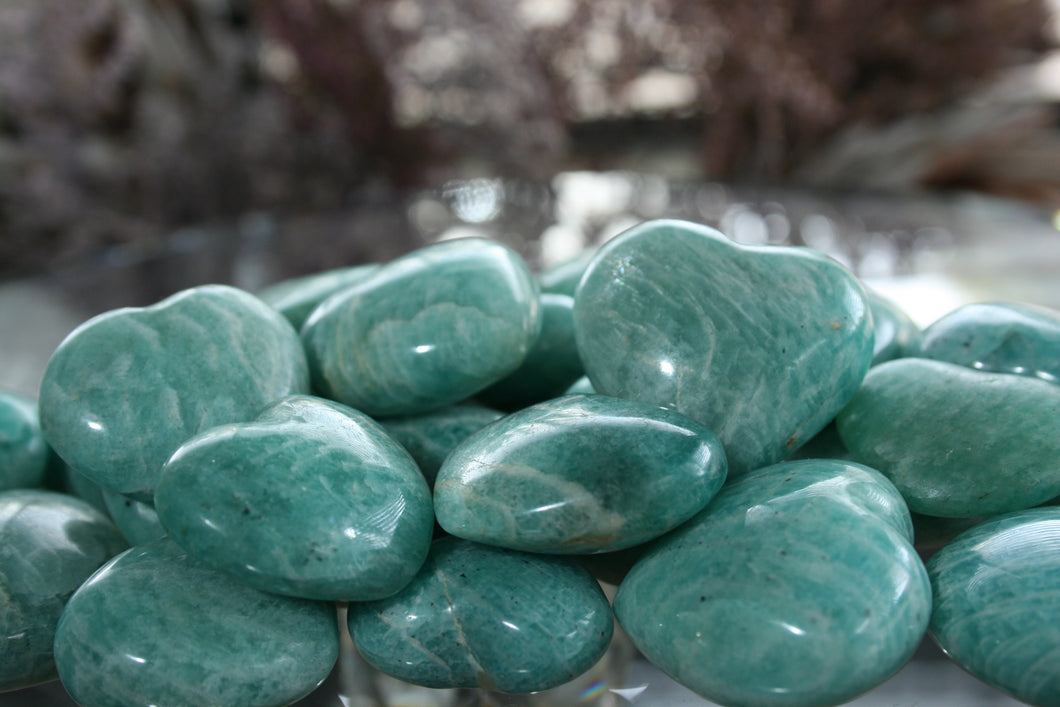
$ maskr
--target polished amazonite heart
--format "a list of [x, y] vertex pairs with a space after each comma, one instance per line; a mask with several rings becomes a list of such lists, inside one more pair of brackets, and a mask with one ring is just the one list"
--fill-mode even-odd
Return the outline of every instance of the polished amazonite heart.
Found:
[[55, 661], [64, 687], [81, 706], [140, 707], [147, 705], [210, 705], [216, 707], [281, 707], [309, 694], [328, 675], [337, 659], [339, 644], [335, 609], [333, 604], [285, 597], [254, 590], [219, 572], [200, 566], [169, 539], [131, 548], [104, 565], [70, 599], [60, 619], [55, 638]]
[[576, 293], [574, 316], [577, 344], [588, 375], [597, 392], [670, 407], [711, 427], [725, 446], [731, 476], [784, 459], [828, 423], [858, 388], [873, 355], [873, 328], [864, 290], [847, 269], [809, 248], [741, 247], [709, 227], [678, 221], [650, 221], [630, 229], [606, 244], [590, 264]]
[[537, 285], [521, 257], [502, 244], [477, 237], [436, 243], [382, 266], [371, 278], [324, 301], [309, 318], [302, 332], [316, 391], [375, 417], [419, 414], [459, 402], [514, 371], [524, 360], [540, 329]]
[[43, 482], [49, 462], [49, 449], [40, 427], [37, 406], [33, 401], [13, 393], [0, 391], [0, 490], [37, 487]]
[[1060, 494], [1060, 387], [1042, 380], [1009, 374], [983, 372], [955, 364], [909, 357], [881, 364], [870, 371], [861, 388], [836, 420], [840, 437], [855, 459], [884, 473], [901, 491], [912, 511], [932, 516], [969, 517], [992, 515], [1039, 505]]
[[469, 403], [451, 406], [425, 414], [406, 417], [385, 419], [381, 423], [388, 433], [407, 450], [416, 462], [428, 483], [432, 488], [438, 472], [444, 460], [453, 449], [474, 433], [503, 416], [502, 412], [480, 405]]
[[497, 546], [542, 553], [579, 554], [615, 550], [646, 542], [672, 529], [702, 509], [726, 480], [725, 454], [714, 432], [690, 418], [657, 406], [605, 396], [565, 396], [526, 408], [480, 430], [454, 449], [441, 466], [434, 488], [435, 511], [439, 524], [453, 535]]
[[584, 673], [603, 655], [613, 634], [613, 616], [607, 598], [589, 572], [569, 558], [540, 556], [490, 547], [454, 538], [436, 540], [426, 564], [416, 578], [396, 596], [382, 601], [349, 605], [349, 628], [359, 652], [372, 666], [401, 680], [433, 688], [480, 687], [508, 693], [526, 693], [553, 688]]
[[12, 490], [0, 493], [0, 692], [32, 685], [56, 678], [53, 650], [54, 634], [65, 604], [78, 587], [100, 566], [127, 547], [117, 530], [103, 515], [83, 501], [64, 494], [34, 490]]
[[806, 459], [759, 469], [730, 482], [701, 514], [655, 543], [622, 581], [615, 599], [616, 618], [637, 647], [659, 668], [699, 694], [724, 705], [813, 707], [843, 703], [883, 682], [906, 662], [920, 642], [929, 620], [931, 597], [926, 571], [912, 547], [910, 516], [897, 490], [876, 471], [850, 462]]
[[67, 463], [105, 488], [149, 501], [162, 466], [176, 448], [194, 434], [216, 425], [252, 419], [268, 404], [287, 395], [308, 391], [307, 363], [296, 332], [282, 316], [252, 295], [228, 286], [212, 285], [185, 290], [151, 307], [119, 309], [95, 317], [74, 330], [53, 353], [43, 376], [39, 400], [41, 423], [47, 440]]
[[198, 560], [260, 590], [313, 599], [363, 601], [389, 596], [405, 585], [418, 571], [427, 554], [435, 524], [428, 486], [411, 456], [372, 419], [346, 406], [310, 396], [294, 396], [270, 406], [253, 422], [220, 426], [195, 437], [180, 447], [166, 465], [156, 491], [155, 504], [159, 519], [171, 538]]
[[1060, 674], [1053, 659], [1060, 647], [1060, 507], [1047, 507], [1012, 513], [990, 519], [965, 532], [936, 553], [927, 565], [935, 598], [929, 633], [947, 655], [976, 677], [1032, 705], [1060, 705]]

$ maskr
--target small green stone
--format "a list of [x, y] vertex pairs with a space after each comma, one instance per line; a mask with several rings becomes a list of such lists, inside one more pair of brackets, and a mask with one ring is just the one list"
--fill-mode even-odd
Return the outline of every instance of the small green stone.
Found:
[[302, 332], [316, 391], [375, 417], [413, 415], [428, 412], [464, 400], [514, 371], [524, 360], [540, 329], [537, 287], [523, 259], [502, 244], [482, 239], [472, 238], [441, 242], [421, 249], [381, 267], [373, 277], [324, 301], [307, 320]]
[[588, 376], [599, 393], [670, 407], [712, 428], [725, 447], [731, 477], [786, 458], [825, 426], [857, 390], [873, 355], [873, 328], [865, 293], [855, 278], [837, 262], [806, 248], [739, 246], [708, 226], [665, 220], [642, 223], [609, 241], [590, 264], [576, 292], [574, 317], [577, 343]]
[[166, 537], [167, 533], [161, 524], [153, 504], [142, 502], [124, 495], [109, 491], [103, 491], [103, 497], [107, 511], [114, 523], [131, 545], [140, 545], [149, 543]]
[[569, 395], [580, 394], [590, 395], [597, 394], [591, 382], [587, 376], [582, 376], [569, 387], [564, 393]]
[[44, 481], [49, 462], [50, 453], [40, 427], [36, 403], [17, 394], [0, 391], [0, 491], [21, 488], [37, 488]]
[[405, 681], [432, 688], [480, 687], [507, 693], [527, 693], [553, 688], [584, 673], [603, 655], [613, 634], [613, 617], [607, 598], [588, 572], [570, 558], [540, 556], [485, 546], [453, 538], [436, 540], [424, 568], [406, 588], [390, 599], [349, 606], [349, 627], [360, 654], [377, 669]]
[[342, 290], [364, 281], [378, 270], [379, 264], [367, 264], [334, 270], [280, 282], [270, 286], [258, 293], [260, 298], [282, 314], [296, 330], [300, 330], [306, 320], [317, 306], [330, 296]]
[[920, 332], [919, 328], [909, 315], [894, 302], [870, 290], [867, 293], [874, 324], [875, 339], [872, 365], [877, 365], [883, 362], [916, 354], [919, 342]]
[[141, 707], [145, 705], [209, 705], [213, 707], [280, 707], [302, 698], [323, 681], [335, 664], [339, 646], [336, 616], [333, 604], [278, 596], [249, 588], [218, 572], [199, 566], [169, 539], [129, 549], [101, 568], [68, 601], [55, 634], [55, 661], [64, 687], [78, 703], [87, 707]]
[[29, 686], [57, 678], [53, 654], [53, 639], [64, 605], [77, 588], [102, 564], [127, 547], [116, 529], [103, 515], [80, 499], [50, 491], [12, 490], [0, 493], [0, 692]]
[[499, 420], [471, 436], [446, 458], [435, 482], [434, 499], [437, 522], [449, 533], [474, 541], [530, 552], [576, 554], [611, 551], [643, 543], [667, 532], [702, 509], [720, 488], [726, 477], [725, 455], [718, 440], [708, 428], [683, 415], [652, 405], [603, 396], [566, 396], [532, 406]]
[[1043, 707], [1060, 705], [1060, 675], [1054, 658], [1060, 650], [1060, 552], [1060, 508], [1050, 507], [1017, 512], [990, 519], [965, 532], [935, 554], [927, 565], [935, 599], [929, 633], [946, 654], [971, 674], [1025, 702]]
[[221, 426], [194, 437], [180, 447], [166, 465], [154, 497], [158, 518], [172, 539], [200, 561], [260, 590], [298, 597], [343, 601], [367, 601], [389, 596], [403, 587], [418, 571], [428, 552], [434, 527], [430, 490], [411, 456], [372, 419], [346, 406], [310, 396], [293, 396], [268, 407], [255, 421]]
[[899, 488], [913, 512], [945, 517], [971, 517], [993, 515], [1038, 505], [1060, 494], [1060, 389], [1054, 384], [1028, 377], [976, 371], [956, 364], [906, 357], [871, 368], [860, 390], [837, 418], [837, 427], [843, 442], [855, 459], [882, 472]]
[[384, 419], [381, 423], [386, 431], [405, 448], [416, 462], [428, 483], [432, 488], [438, 472], [444, 460], [454, 448], [470, 436], [488, 424], [502, 417], [503, 413], [480, 405], [462, 404], [417, 416]]
[[538, 279], [542, 293], [551, 293], [567, 295], [573, 297], [577, 287], [588, 265], [596, 255], [595, 250], [587, 249], [575, 257], [551, 267], [540, 273]]
[[659, 668], [699, 694], [720, 704], [789, 707], [840, 704], [882, 683], [908, 660], [922, 639], [930, 615], [931, 597], [926, 571], [912, 547], [908, 512], [897, 490], [875, 470], [843, 461], [805, 460], [759, 469], [730, 482], [701, 514], [653, 544], [624, 579], [615, 598], [616, 617], [637, 648]]
[[68, 464], [105, 488], [149, 502], [164, 462], [185, 439], [213, 426], [252, 419], [264, 406], [283, 396], [308, 391], [307, 364], [297, 334], [283, 317], [255, 297], [232, 287], [212, 285], [185, 290], [151, 307], [114, 310], [89, 320], [71, 333], [55, 351], [44, 373], [40, 396], [41, 424], [48, 442]]

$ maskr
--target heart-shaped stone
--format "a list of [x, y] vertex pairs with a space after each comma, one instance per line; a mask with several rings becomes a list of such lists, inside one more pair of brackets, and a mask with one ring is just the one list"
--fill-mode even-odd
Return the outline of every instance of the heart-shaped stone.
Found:
[[42, 379], [39, 403], [42, 429], [48, 442], [68, 464], [104, 488], [149, 502], [163, 464], [180, 444], [193, 435], [216, 425], [253, 419], [268, 404], [287, 395], [308, 392], [308, 369], [299, 338], [287, 320], [256, 297], [232, 287], [212, 285], [185, 290], [151, 307], [118, 309], [87, 321], [68, 336], [52, 355]]
[[608, 242], [590, 264], [576, 292], [574, 316], [578, 348], [592, 385], [600, 393], [670, 407], [709, 426], [725, 445], [730, 477], [783, 459], [825, 426], [856, 391], [873, 356], [873, 329], [865, 292], [855, 278], [837, 262], [807, 248], [741, 247], [709, 227], [678, 221], [665, 220], [642, 223]]

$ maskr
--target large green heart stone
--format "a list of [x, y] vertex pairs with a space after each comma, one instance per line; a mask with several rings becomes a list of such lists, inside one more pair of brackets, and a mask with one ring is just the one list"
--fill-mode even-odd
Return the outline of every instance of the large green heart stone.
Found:
[[873, 327], [864, 290], [852, 275], [836, 262], [810, 249], [739, 246], [707, 226], [666, 220], [643, 223], [608, 242], [589, 266], [575, 295], [574, 323], [578, 347], [589, 378], [597, 392], [670, 407], [709, 426], [723, 442], [732, 476], [784, 459], [828, 423], [858, 388], [873, 355]]
[[146, 705], [210, 705], [214, 707], [281, 707], [309, 694], [328, 675], [337, 659], [339, 644], [335, 610], [333, 604], [278, 596], [247, 587], [223, 574], [198, 565], [168, 539], [130, 549], [103, 566], [69, 599], [55, 635], [55, 661], [64, 687], [79, 704], [88, 706], [139, 707]]
[[508, 693], [526, 693], [549, 689], [580, 676], [602, 656], [612, 638], [613, 618], [608, 600], [588, 571], [569, 558], [540, 556], [485, 546], [453, 538], [436, 540], [426, 563], [415, 579], [397, 595], [383, 601], [350, 605], [349, 628], [359, 651], [372, 666], [401, 680], [432, 688], [480, 687]]
[[158, 517], [171, 538], [200, 561], [260, 590], [313, 599], [363, 601], [387, 597], [400, 589], [416, 574], [427, 555], [434, 527], [431, 499], [427, 484], [412, 457], [372, 419], [346, 406], [308, 396], [294, 396], [270, 406], [253, 422], [232, 424], [212, 429], [183, 444], [166, 464], [154, 498]]
[[435, 512], [440, 526], [454, 535], [483, 543], [532, 552], [578, 554], [609, 551], [636, 545], [659, 536], [693, 516], [716, 494], [726, 477], [725, 455], [717, 438], [708, 428], [681, 414], [652, 405], [604, 396], [564, 396], [516, 412], [480, 430], [454, 449], [442, 465], [434, 487]]
[[961, 534], [932, 557], [927, 567], [934, 594], [934, 607], [929, 632], [946, 654], [974, 676], [1032, 705], [1060, 705], [1060, 676], [1053, 658], [1060, 649], [1060, 532], [1060, 508], [1048, 507], [1012, 513], [990, 519]]
[[55, 351], [44, 373], [39, 399], [41, 422], [46, 439], [67, 463], [105, 488], [149, 502], [164, 462], [187, 438], [216, 425], [252, 419], [268, 404], [287, 395], [308, 391], [307, 364], [296, 332], [282, 316], [250, 294], [228, 286], [213, 285], [189, 289], [150, 307], [118, 309], [93, 318], [72, 332]]
[[421, 249], [381, 267], [371, 278], [324, 301], [313, 313], [301, 331], [316, 391], [375, 417], [421, 414], [461, 401], [514, 371], [524, 360], [540, 329], [537, 285], [522, 258], [501, 244], [476, 237], [443, 242]]
[[0, 493], [0, 692], [32, 685], [56, 678], [53, 650], [54, 634], [65, 604], [78, 587], [98, 568], [113, 556], [126, 548], [126, 544], [114, 526], [95, 509], [79, 499], [54, 492], [31, 490], [12, 490]]
[[912, 511], [932, 516], [969, 517], [993, 515], [1042, 504], [1060, 493], [1060, 387], [1039, 379], [1008, 374], [982, 372], [954, 364], [918, 358], [894, 360], [872, 368], [863, 385], [835, 422], [843, 442], [855, 459], [884, 473], [901, 491]]
[[0, 490], [23, 488], [34, 488], [40, 485], [45, 477], [49, 462], [49, 450], [40, 427], [37, 406], [33, 401], [16, 394], [0, 391]]
[[856, 464], [830, 460], [803, 460], [759, 469], [730, 482], [701, 514], [652, 545], [624, 579], [615, 598], [616, 618], [635, 644], [657, 667], [700, 694], [723, 705], [805, 707], [840, 704], [878, 685], [900, 668], [914, 652], [926, 629], [931, 607], [930, 587], [924, 567], [912, 547], [909, 513], [896, 489], [876, 471]]

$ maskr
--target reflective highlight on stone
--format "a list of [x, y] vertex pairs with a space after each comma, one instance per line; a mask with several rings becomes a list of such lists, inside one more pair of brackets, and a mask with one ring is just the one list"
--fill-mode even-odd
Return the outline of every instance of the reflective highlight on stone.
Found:
[[457, 445], [488, 424], [502, 417], [503, 413], [488, 407], [472, 404], [461, 404], [417, 416], [384, 419], [381, 423], [388, 434], [404, 447], [416, 462], [429, 485], [433, 487], [438, 472], [445, 458]]
[[165, 466], [154, 500], [159, 519], [174, 541], [203, 563], [225, 572], [254, 588], [291, 596], [338, 601], [367, 601], [392, 595], [412, 579], [426, 558], [434, 527], [430, 491], [412, 457], [372, 419], [346, 406], [310, 396], [294, 396], [270, 406], [253, 422], [228, 425], [209, 430], [182, 445]]
[[106, 489], [149, 501], [164, 462], [180, 443], [198, 432], [220, 424], [252, 419], [265, 405], [289, 394], [308, 391], [306, 360], [296, 333], [283, 317], [255, 297], [232, 287], [212, 285], [185, 290], [151, 307], [114, 310], [89, 320], [71, 333], [55, 351], [44, 373], [40, 396], [41, 423], [47, 440], [67, 463]]
[[654, 544], [623, 580], [615, 599], [616, 617], [636, 646], [659, 668], [702, 696], [724, 705], [787, 706], [831, 705], [845, 702], [883, 682], [906, 662], [921, 640], [929, 618], [932, 597], [926, 573], [911, 544], [909, 515], [896, 489], [877, 472], [857, 464], [828, 460], [808, 460], [763, 467], [729, 483], [703, 512]]
[[895, 302], [871, 290], [867, 290], [868, 300], [873, 317], [875, 338], [872, 366], [883, 362], [916, 354], [918, 348], [920, 333], [919, 328], [909, 315]]
[[927, 565], [934, 593], [934, 608], [930, 628], [931, 636], [949, 656], [974, 676], [1031, 705], [1060, 705], [1060, 676], [1054, 658], [1060, 649], [1060, 528], [1060, 508], [1050, 507], [1017, 512], [990, 519], [967, 531], [936, 553]]
[[388, 674], [411, 683], [433, 688], [478, 687], [509, 693], [525, 693], [553, 688], [584, 673], [604, 654], [613, 633], [613, 617], [607, 598], [588, 572], [570, 558], [540, 556], [484, 546], [453, 538], [436, 540], [424, 568], [406, 588], [388, 600], [349, 606], [349, 627], [358, 649], [369, 663]]
[[106, 564], [79, 589], [69, 601], [56, 630], [55, 657], [60, 677], [69, 694], [84, 707], [141, 707], [145, 705], [211, 705], [215, 707], [266, 707], [286, 705], [311, 692], [330, 673], [338, 654], [338, 632], [333, 604], [276, 596], [247, 587], [221, 573], [197, 565], [171, 541], [163, 540], [132, 548]]
[[1041, 504], [1060, 494], [1060, 387], [1028, 377], [982, 372], [944, 362], [912, 358], [889, 361], [871, 369], [862, 387], [837, 418], [837, 427], [843, 442], [857, 460], [882, 472], [900, 489], [911, 510], [928, 515], [948, 517], [969, 517], [993, 515]]
[[424, 248], [383, 266], [373, 277], [324, 301], [310, 317], [302, 332], [316, 391], [376, 417], [420, 414], [459, 402], [514, 371], [522, 362], [540, 330], [537, 287], [525, 263], [511, 249], [493, 241], [473, 238], [441, 242]]
[[677, 221], [651, 221], [635, 227], [605, 244], [588, 268], [576, 292], [574, 317], [578, 347], [588, 375], [597, 392], [671, 407], [713, 429], [725, 446], [731, 476], [786, 458], [828, 423], [856, 390], [872, 358], [873, 330], [865, 293], [853, 276], [836, 262], [808, 248], [740, 247], [709, 227]]
[[64, 605], [77, 588], [100, 566], [127, 546], [115, 527], [98, 511], [79, 499], [55, 492], [31, 490], [13, 490], [0, 493], [0, 692], [29, 686], [57, 678], [53, 654], [53, 639]]
[[23, 488], [34, 488], [41, 485], [44, 480], [49, 461], [49, 451], [40, 427], [36, 403], [17, 394], [0, 391], [0, 490]]
[[376, 264], [365, 264], [323, 272], [280, 282], [270, 286], [258, 293], [260, 298], [282, 314], [296, 330], [300, 330], [305, 321], [316, 307], [331, 295], [366, 280], [380, 267]]
[[456, 448], [443, 463], [433, 491], [437, 522], [452, 535], [501, 547], [542, 553], [579, 554], [615, 550], [643, 543], [667, 532], [700, 511], [720, 488], [726, 477], [725, 454], [711, 430], [687, 417], [656, 406], [604, 396], [566, 396], [526, 408], [484, 428]]

